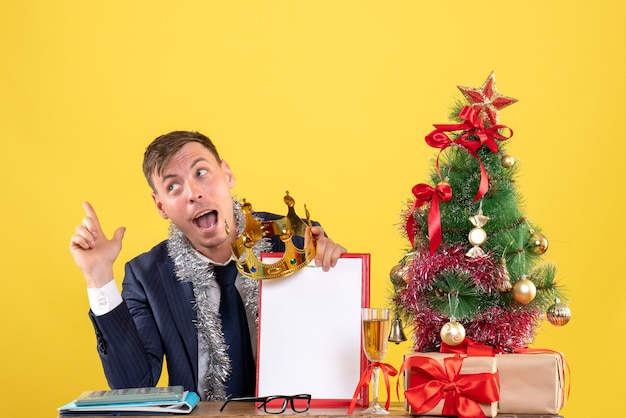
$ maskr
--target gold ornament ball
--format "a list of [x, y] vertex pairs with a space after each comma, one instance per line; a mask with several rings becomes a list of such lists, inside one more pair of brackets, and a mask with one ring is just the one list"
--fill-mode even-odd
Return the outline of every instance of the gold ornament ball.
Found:
[[408, 276], [409, 266], [407, 266], [402, 264], [398, 264], [391, 269], [390, 273], [390, 277], [393, 284], [397, 285], [403, 282], [408, 282]]
[[455, 321], [450, 321], [443, 325], [440, 332], [440, 336], [442, 341], [446, 344], [450, 346], [455, 346], [460, 344], [464, 341], [466, 333], [465, 329], [463, 325]]
[[510, 155], [506, 154], [501, 157], [501, 163], [503, 167], [508, 168], [512, 167], [515, 163], [515, 158]]
[[536, 254], [544, 254], [547, 250], [549, 244], [547, 238], [543, 234], [537, 233], [533, 233], [530, 238], [529, 242], [529, 246], [531, 250]]
[[547, 320], [553, 325], [557, 326], [561, 326], [566, 325], [570, 321], [571, 317], [571, 310], [565, 303], [557, 302], [549, 307], [546, 313]]
[[511, 291], [514, 299], [518, 302], [523, 304], [527, 304], [531, 302], [535, 298], [536, 294], [536, 287], [532, 281], [526, 278], [522, 278], [515, 283]]

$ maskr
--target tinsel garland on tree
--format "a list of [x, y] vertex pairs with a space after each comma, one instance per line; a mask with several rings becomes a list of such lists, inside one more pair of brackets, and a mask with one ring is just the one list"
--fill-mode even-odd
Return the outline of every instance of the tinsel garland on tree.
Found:
[[517, 100], [496, 93], [495, 77], [492, 72], [480, 89], [458, 87], [469, 103], [459, 103], [452, 113], [453, 124], [435, 125], [435, 130], [426, 136], [426, 143], [439, 149], [430, 177], [430, 184], [419, 183], [413, 189], [414, 199], [409, 200], [402, 214], [403, 223], [401, 233], [411, 242], [411, 247], [390, 274], [394, 289], [392, 300], [395, 310], [414, 329], [414, 349], [419, 351], [438, 346], [442, 340], [451, 346], [461, 341], [449, 341], [442, 331], [446, 324], [457, 325], [468, 339], [503, 350], [525, 347], [532, 342], [546, 311], [550, 322], [561, 326], [569, 321], [570, 314], [562, 290], [555, 280], [556, 267], [549, 263], [540, 264], [549, 242], [537, 226], [524, 216], [514, 178], [517, 170], [514, 160], [506, 151], [506, 143], [514, 134], [510, 128], [499, 124], [498, 111]]

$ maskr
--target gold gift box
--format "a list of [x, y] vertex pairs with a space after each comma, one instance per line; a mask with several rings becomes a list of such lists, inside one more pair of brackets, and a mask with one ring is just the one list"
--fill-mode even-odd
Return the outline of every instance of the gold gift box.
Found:
[[496, 356], [500, 382], [500, 390], [499, 413], [525, 414], [557, 414], [563, 407], [565, 403], [565, 381], [564, 358], [561, 353], [536, 352], [538, 353], [510, 354], [501, 354]]

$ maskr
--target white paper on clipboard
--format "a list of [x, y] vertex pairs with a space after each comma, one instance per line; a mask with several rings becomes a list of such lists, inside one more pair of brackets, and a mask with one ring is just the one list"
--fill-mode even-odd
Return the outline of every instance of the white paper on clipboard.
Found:
[[[369, 254], [343, 254], [336, 266], [326, 273], [319, 267], [308, 266], [285, 278], [263, 280], [261, 284], [259, 310], [259, 331], [257, 369], [257, 395], [262, 395], [310, 393], [315, 404], [333, 406], [348, 406], [359, 381], [362, 370], [368, 364], [361, 346], [361, 307], [369, 307]], [[263, 262], [270, 263], [280, 258], [280, 254], [267, 254], [262, 257]]]

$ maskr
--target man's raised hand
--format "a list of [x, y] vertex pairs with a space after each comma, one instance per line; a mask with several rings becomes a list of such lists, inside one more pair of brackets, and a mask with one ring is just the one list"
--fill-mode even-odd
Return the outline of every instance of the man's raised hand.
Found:
[[82, 204], [86, 214], [81, 224], [77, 226], [74, 234], [70, 240], [70, 251], [77, 265], [83, 273], [87, 282], [87, 287], [95, 288], [99, 288], [114, 279], [113, 272], [113, 265], [121, 250], [122, 246], [122, 241], [125, 231], [124, 227], [117, 228], [114, 233], [112, 238], [108, 239], [102, 231], [99, 220], [95, 211], [87, 201]]

